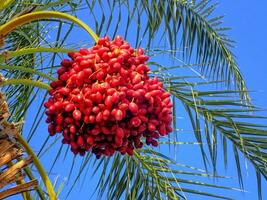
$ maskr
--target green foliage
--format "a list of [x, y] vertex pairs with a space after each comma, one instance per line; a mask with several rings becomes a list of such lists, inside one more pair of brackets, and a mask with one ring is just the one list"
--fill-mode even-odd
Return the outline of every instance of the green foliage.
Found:
[[[90, 24], [94, 24], [97, 34], [102, 36], [107, 34], [113, 37], [117, 34], [122, 32], [125, 38], [129, 37], [129, 32], [135, 31], [134, 43], [136, 47], [141, 46], [146, 47], [147, 53], [154, 58], [149, 64], [153, 70], [151, 75], [155, 74], [160, 77], [165, 84], [165, 88], [172, 93], [174, 106], [174, 133], [168, 138], [161, 139], [161, 145], [168, 145], [171, 152], [176, 152], [176, 147], [187, 143], [177, 139], [177, 116], [182, 104], [192, 125], [191, 132], [196, 140], [195, 144], [199, 146], [205, 170], [194, 168], [180, 163], [163, 152], [146, 147], [142, 150], [136, 151], [133, 157], [117, 155], [112, 158], [103, 158], [96, 160], [92, 154], [87, 154], [83, 160], [78, 171], [72, 181], [69, 192], [63, 189], [63, 193], [68, 196], [81, 180], [81, 176], [87, 176], [87, 168], [94, 169], [94, 173], [101, 172], [96, 188], [99, 197], [105, 197], [109, 199], [172, 199], [185, 199], [187, 193], [227, 199], [231, 198], [208, 192], [210, 187], [220, 190], [241, 191], [237, 189], [212, 183], [208, 180], [227, 178], [218, 175], [218, 151], [221, 147], [224, 154], [224, 165], [228, 166], [228, 147], [232, 145], [240, 183], [242, 187], [242, 174], [240, 156], [244, 156], [254, 166], [258, 181], [259, 198], [261, 195], [261, 178], [267, 179], [266, 161], [267, 135], [267, 127], [257, 122], [266, 118], [256, 114], [260, 109], [250, 104], [248, 92], [231, 50], [233, 42], [224, 31], [228, 29], [221, 26], [222, 16], [214, 16], [213, 12], [216, 6], [209, 0], [196, 1], [176, 0], [152, 0], [148, 1], [142, 0], [132, 1], [128, 0], [106, 1], [108, 0], [76, 1], [60, 0], [56, 1], [46, 0], [31, 1], [21, 0], [15, 1], [0, 13], [0, 25], [23, 13], [38, 10], [55, 10], [69, 13], [75, 16], [84, 9], [89, 13]], [[76, 28], [74, 24], [54, 19], [50, 21], [36, 22], [21, 27], [15, 30], [5, 38], [5, 44], [0, 50], [0, 69], [7, 79], [25, 79], [39, 81], [46, 83], [53, 79], [58, 59], [62, 58], [64, 52], [75, 49], [88, 43], [74, 44], [68, 39]], [[30, 127], [29, 132], [24, 132], [23, 136], [30, 142], [33, 136], [38, 135], [37, 129], [44, 120], [44, 110], [42, 105], [48, 95], [32, 85], [11, 85], [3, 88], [8, 97], [13, 121], [23, 121], [34, 101], [36, 113], [32, 123], [26, 125]], [[43, 143], [37, 151], [39, 158], [55, 145], [60, 138], [56, 138], [54, 142], [50, 143], [48, 138], [42, 138]], [[60, 157], [65, 157], [70, 153], [61, 145], [52, 162], [51, 168], [45, 170], [52, 172], [55, 166], [61, 162]], [[163, 56], [173, 61], [171, 66], [162, 66], [156, 56]], [[36, 175], [33, 168], [26, 168], [26, 173], [30, 179]], [[36, 194], [43, 200], [46, 195], [39, 186]], [[71, 175], [75, 166], [79, 162], [75, 158], [69, 168]], [[185, 60], [182, 64], [177, 59]], [[231, 85], [233, 79], [235, 84]], [[50, 40], [51, 35], [55, 36]]]
[[[125, 14], [125, 10], [127, 10], [127, 20], [123, 37], [127, 38], [130, 29], [136, 30], [135, 45], [145, 47], [146, 45], [148, 49], [152, 48], [159, 43], [172, 50], [181, 49], [183, 53], [183, 58], [188, 62], [192, 60], [197, 63], [207, 63], [205, 67], [199, 65], [202, 75], [207, 75], [215, 80], [221, 78], [228, 87], [232, 87], [231, 82], [234, 78], [236, 87], [243, 92], [239, 93], [244, 100], [249, 100], [249, 98], [245, 84], [237, 65], [233, 54], [230, 49], [234, 43], [225, 32], [230, 28], [222, 26], [222, 22], [223, 16], [214, 16], [213, 13], [217, 5], [210, 0], [193, 1], [185, 0], [168, 0], [164, 1], [160, 0], [139, 0], [135, 1], [125, 0], [112, 1], [100, 0], [95, 0], [91, 1], [85, 0], [95, 20], [95, 26], [98, 34], [103, 35], [108, 34], [114, 37], [117, 33], [119, 24], [122, 24], [121, 16]], [[155, 39], [158, 37], [162, 39], [159, 41]], [[112, 28], [113, 23], [118, 25]], [[97, 16], [101, 16], [101, 19], [97, 19]], [[165, 42], [163, 38], [168, 38]]]

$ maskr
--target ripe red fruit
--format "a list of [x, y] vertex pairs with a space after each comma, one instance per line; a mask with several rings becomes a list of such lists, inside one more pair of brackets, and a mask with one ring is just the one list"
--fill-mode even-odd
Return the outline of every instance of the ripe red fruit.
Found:
[[123, 112], [122, 111], [118, 109], [115, 114], [115, 119], [118, 121], [122, 120], [123, 116]]
[[63, 106], [62, 102], [55, 102], [54, 105], [57, 111], [60, 111], [61, 110]]
[[112, 96], [107, 96], [105, 100], [105, 105], [109, 108], [111, 108], [113, 104], [112, 100], [113, 100]]
[[58, 114], [55, 120], [55, 121], [57, 125], [61, 125], [63, 123], [64, 119], [62, 115], [60, 113], [59, 116]]
[[80, 111], [78, 110], [74, 110], [72, 115], [75, 120], [79, 121], [80, 120], [82, 115]]
[[83, 85], [84, 82], [82, 78], [78, 78], [78, 76], [75, 81], [75, 83], [78, 87]]
[[49, 108], [52, 104], [52, 102], [48, 101], [44, 103], [44, 107], [47, 108]]
[[88, 115], [91, 113], [92, 109], [91, 107], [87, 108], [81, 107], [81, 108], [83, 112], [83, 114]]
[[86, 143], [90, 145], [94, 144], [94, 138], [91, 136], [89, 136], [86, 141], [88, 142]]
[[132, 102], [129, 104], [129, 110], [133, 113], [137, 113], [138, 111], [138, 107], [136, 103]]
[[117, 151], [123, 154], [133, 155], [135, 148], [142, 148], [143, 144], [141, 141], [145, 140], [148, 145], [157, 146], [159, 137], [169, 134], [172, 130], [172, 105], [170, 97], [170, 93], [164, 91], [163, 84], [157, 77], [151, 78], [148, 75], [149, 67], [145, 64], [149, 57], [144, 54], [144, 50], [140, 48], [135, 50], [125, 41], [118, 35], [114, 40], [110, 40], [108, 37], [100, 38], [97, 44], [93, 47], [89, 49], [82, 49], [78, 52], [74, 52], [68, 53], [71, 60], [64, 59], [61, 63], [62, 67], [57, 70], [58, 79], [50, 84], [52, 88], [49, 92], [50, 97], [44, 105], [46, 109], [48, 127], [48, 131], [51, 136], [56, 134], [56, 132], [61, 133], [63, 137], [62, 142], [71, 146], [71, 151], [75, 154], [85, 155], [85, 152], [92, 151], [99, 159], [102, 155], [111, 156]]
[[141, 64], [136, 67], [136, 71], [141, 74], [143, 74], [146, 69], [146, 65], [142, 64]]
[[79, 136], [77, 140], [77, 145], [82, 146], [84, 145], [84, 141], [82, 136]]
[[[106, 127], [102, 127], [101, 129], [102, 133], [106, 134], [106, 135], [111, 133], [111, 131]], [[111, 140], [109, 138], [106, 139]]]
[[66, 112], [70, 112], [74, 110], [75, 108], [74, 104], [72, 103], [66, 105], [65, 110]]
[[123, 138], [124, 134], [124, 132], [122, 128], [117, 128], [116, 132], [116, 136], [119, 138]]
[[56, 91], [59, 93], [63, 95], [68, 95], [70, 93], [70, 89], [69, 89], [65, 87], [62, 88]]
[[84, 123], [88, 124], [89, 122], [89, 116], [85, 115], [87, 116], [84, 116], [84, 120], [83, 118]]
[[169, 92], [165, 92], [161, 95], [162, 99], [163, 99], [167, 98], [171, 96]]
[[144, 132], [146, 129], [146, 125], [142, 124], [138, 127], [138, 131], [140, 132]]
[[98, 123], [102, 121], [103, 115], [100, 111], [96, 116], [95, 121], [98, 122]]
[[93, 113], [98, 114], [100, 110], [101, 109], [97, 106], [94, 106], [92, 110], [92, 112], [95, 112]]
[[80, 66], [83, 68], [89, 67], [90, 66], [90, 62], [87, 60], [83, 60], [80, 62]]
[[132, 118], [130, 122], [132, 126], [137, 127], [139, 127], [141, 125], [142, 121], [139, 119], [141, 118], [135, 117], [133, 118]]
[[71, 126], [70, 124], [70, 133], [75, 134], [76, 132], [76, 126], [72, 124]]
[[133, 149], [128, 147], [126, 150], [127, 154], [130, 156], [132, 156], [134, 153]]
[[77, 79], [79, 79], [83, 80], [85, 76], [85, 72], [84, 71], [80, 71], [77, 75]]
[[116, 146], [122, 146], [123, 142], [121, 138], [117, 137], [116, 136], [115, 141]]
[[157, 147], [158, 146], [158, 142], [156, 140], [152, 140], [151, 143], [154, 147]]
[[165, 125], [164, 123], [160, 125], [159, 130], [160, 135], [164, 136], [166, 134], [166, 130]]
[[138, 48], [136, 51], [138, 55], [143, 55], [144, 54], [144, 50], [142, 48]]
[[89, 118], [89, 123], [94, 123], [95, 121], [95, 116], [94, 115], [90, 115]]
[[57, 86], [57, 81], [54, 81], [50, 83], [50, 85], [52, 88], [56, 88]]
[[77, 103], [80, 103], [84, 101], [83, 96], [82, 94], [78, 94], [74, 96], [73, 97], [73, 101]]
[[107, 117], [106, 118], [110, 116], [110, 111], [107, 109], [106, 108], [103, 112], [103, 117]]
[[96, 103], [101, 103], [102, 101], [102, 95], [99, 91], [98, 93], [97, 91], [95, 99]]
[[128, 104], [124, 103], [123, 103], [119, 105], [119, 109], [124, 110], [125, 110], [129, 107]]
[[89, 77], [92, 73], [92, 69], [90, 68], [86, 68], [84, 69], [83, 70], [84, 74], [84, 78], [89, 78]]
[[120, 85], [120, 80], [118, 78], [114, 77], [111, 81], [110, 84], [112, 87], [116, 87]]
[[73, 62], [67, 59], [65, 59], [61, 61], [61, 66], [68, 67], [70, 67], [72, 63]]
[[118, 92], [114, 92], [112, 96], [112, 100], [114, 103], [118, 103], [120, 98], [119, 93]]
[[[78, 146], [75, 142], [71, 142], [70, 144], [72, 149], [75, 150], [79, 149], [78, 148]], [[77, 151], [75, 154], [77, 154], [79, 152]], [[73, 151], [73, 153], [74, 153], [74, 152]]]
[[91, 100], [89, 99], [85, 99], [84, 102], [87, 107], [91, 107], [93, 104]]
[[49, 111], [52, 113], [53, 113], [57, 110], [56, 109], [55, 105], [52, 105], [49, 107]]
[[139, 74], [137, 74], [133, 77], [132, 82], [134, 84], [138, 84], [142, 79], [141, 75]]
[[66, 117], [64, 120], [65, 123], [68, 124], [74, 123], [72, 122], [74, 121], [73, 118], [69, 117]]
[[156, 126], [154, 124], [150, 123], [148, 125], [148, 130], [151, 131], [155, 131], [156, 130]]
[[54, 125], [50, 124], [48, 127], [48, 131], [51, 137], [52, 136], [56, 134], [56, 133]]
[[[113, 64], [113, 69], [117, 71], [119, 71], [121, 67], [121, 64], [117, 62]], [[117, 61], [117, 60], [116, 59], [116, 61]]]

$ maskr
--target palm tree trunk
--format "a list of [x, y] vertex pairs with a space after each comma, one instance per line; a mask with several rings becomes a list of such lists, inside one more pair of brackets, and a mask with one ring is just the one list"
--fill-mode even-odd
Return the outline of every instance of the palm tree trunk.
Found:
[[[24, 180], [25, 175], [23, 172], [23, 168], [27, 166], [32, 162], [32, 158], [30, 156], [25, 158], [24, 159], [23, 155], [25, 151], [21, 145], [17, 141], [16, 137], [18, 133], [17, 129], [14, 123], [9, 123], [6, 121], [9, 116], [8, 107], [5, 97], [1, 92], [0, 94], [0, 189], [6, 188], [4, 189], [6, 190], [0, 191], [0, 199], [6, 198], [15, 194], [20, 193], [34, 189], [38, 184], [37, 180], [33, 180], [29, 182], [25, 183]], [[13, 182], [18, 184], [16, 186], [12, 186]]]

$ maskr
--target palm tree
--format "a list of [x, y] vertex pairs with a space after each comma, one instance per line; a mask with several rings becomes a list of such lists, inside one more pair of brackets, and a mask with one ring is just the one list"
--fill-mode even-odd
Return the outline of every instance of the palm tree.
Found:
[[[77, 1], [60, 0], [56, 1], [46, 0], [10, 0], [0, 1], [0, 40], [1, 46], [0, 67], [5, 78], [0, 83], [2, 92], [6, 94], [9, 106], [10, 116], [8, 121], [19, 123], [16, 128], [21, 134], [16, 134], [15, 139], [32, 158], [33, 165], [23, 166], [24, 180], [36, 180], [40, 175], [42, 179], [32, 192], [22, 192], [23, 199], [55, 199], [59, 192], [62, 199], [67, 198], [79, 184], [89, 183], [88, 177], [93, 174], [96, 181], [94, 199], [102, 198], [107, 199], [184, 199], [189, 195], [201, 195], [231, 200], [231, 196], [219, 195], [217, 190], [228, 190], [233, 191], [238, 189], [227, 185], [221, 185], [210, 181], [227, 177], [220, 176], [218, 154], [222, 152], [220, 159], [228, 167], [229, 145], [234, 155], [239, 183], [242, 191], [243, 182], [240, 158], [245, 158], [253, 165], [257, 178], [259, 199], [261, 199], [261, 179], [267, 180], [266, 160], [267, 136], [266, 126], [259, 122], [266, 117], [255, 114], [261, 110], [252, 104], [243, 78], [231, 50], [234, 42], [225, 34], [228, 28], [222, 26], [222, 16], [214, 16], [215, 4], [209, 0], [194, 1], [190, 0], [139, 0], [133, 1], [125, 0], [107, 1], [109, 0]], [[158, 76], [164, 83], [165, 89], [171, 93], [174, 106], [173, 119], [173, 133], [167, 137], [160, 139], [160, 148], [156, 149], [148, 146], [134, 152], [134, 156], [123, 156], [119, 154], [109, 158], [104, 156], [98, 160], [90, 152], [82, 158], [72, 155], [68, 148], [60, 144], [61, 137], [50, 138], [44, 128], [44, 111], [43, 104], [47, 98], [48, 83], [55, 79], [54, 74], [60, 60], [66, 57], [65, 53], [93, 45], [94, 41], [82, 41], [74, 35], [80, 34], [83, 27], [95, 40], [99, 36], [109, 35], [113, 39], [118, 33], [136, 47], [143, 47], [150, 58], [148, 64], [152, 70], [152, 74]], [[204, 170], [178, 162], [175, 158], [180, 156], [177, 149], [189, 145], [196, 153], [195, 157], [202, 157]], [[51, 173], [55, 167], [65, 166], [68, 162], [69, 182], [66, 187], [63, 180], [59, 187], [57, 181], [52, 184], [48, 177], [53, 177]], [[185, 114], [184, 120], [191, 122], [190, 138], [195, 141], [180, 140], [183, 126], [179, 117], [181, 112]], [[40, 159], [47, 156], [50, 161], [48, 166], [41, 164]], [[35, 137], [38, 137], [38, 147], [31, 146]], [[76, 18], [85, 15], [84, 23]], [[215, 188], [216, 192], [211, 192], [208, 188]], [[8, 168], [13, 165], [10, 161]], [[85, 24], [90, 24], [91, 29]], [[197, 151], [194, 146], [199, 146]], [[29, 114], [31, 119], [27, 120]]]

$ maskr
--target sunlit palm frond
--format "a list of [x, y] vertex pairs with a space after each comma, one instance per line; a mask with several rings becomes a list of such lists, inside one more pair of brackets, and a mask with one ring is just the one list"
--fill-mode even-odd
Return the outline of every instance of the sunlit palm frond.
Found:
[[[94, 162], [94, 166], [92, 174], [101, 174], [95, 186], [95, 191], [98, 194], [91, 197], [94, 198], [119, 199], [187, 199], [187, 194], [196, 195], [201, 195], [225, 199], [232, 199], [228, 197], [207, 191], [208, 188], [212, 188], [225, 190], [240, 191], [240, 189], [217, 185], [216, 184], [198, 180], [198, 179], [219, 178], [227, 178], [206, 173], [206, 171], [178, 163], [172, 159], [150, 148], [145, 148], [144, 150], [136, 151], [133, 157], [117, 155], [113, 158], [101, 158], [98, 162]], [[80, 178], [89, 176], [87, 171], [93, 168], [87, 168], [92, 158], [92, 155], [87, 155], [81, 165], [80, 170], [68, 193], [69, 195]], [[89, 179], [84, 178], [83, 182]]]
[[[95, 1], [85, 1], [94, 20], [96, 30], [100, 35], [104, 35], [108, 34], [113, 37], [117, 34], [122, 34], [125, 38], [130, 37], [135, 37], [134, 43], [138, 46], [147, 46], [147, 49], [154, 48], [154, 44], [158, 45], [159, 43], [165, 48], [174, 50], [180, 48], [186, 61], [193, 60], [198, 63], [207, 63], [207, 65], [200, 67], [200, 71], [203, 75], [207, 75], [215, 80], [226, 80], [222, 82], [230, 87], [234, 85], [240, 90], [247, 91], [244, 80], [238, 67], [231, 49], [233, 47], [234, 41], [229, 38], [225, 32], [230, 28], [222, 26], [222, 20], [223, 16], [218, 16], [213, 13], [218, 4], [208, 0], [195, 1], [183, 0], [169, 0], [165, 1], [157, 0], [143, 1], [145, 0], [133, 1], [126, 0], [112, 1], [93, 0]], [[249, 100], [248, 92], [243, 92], [240, 94], [243, 99]], [[135, 30], [135, 36], [129, 34], [129, 29]], [[126, 26], [121, 26], [122, 23]]]
[[[15, 30], [5, 38], [5, 45], [1, 49], [1, 68], [6, 70], [1, 71], [7, 79], [16, 78], [39, 80], [43, 81], [47, 77], [42, 77], [39, 70], [36, 74], [36, 66], [43, 66], [44, 62], [43, 55], [32, 53], [22, 54], [8, 59], [6, 56], [8, 52], [15, 52], [22, 49], [36, 47], [43, 43], [46, 37], [44, 33], [49, 33], [48, 29], [44, 31], [44, 25], [40, 23], [31, 23]], [[33, 86], [13, 85], [3, 88], [7, 96], [9, 102], [12, 121], [22, 122], [25, 118], [29, 108], [40, 94], [40, 90], [36, 90]], [[1, 12], [0, 24], [3, 24], [7, 21], [24, 13], [30, 12], [38, 6], [42, 6], [37, 2], [33, 3], [33, 1], [24, 1], [23, 0], [14, 2], [7, 8]], [[33, 167], [28, 167], [24, 169], [29, 179], [34, 180], [38, 174], [32, 172]], [[38, 195], [38, 199], [46, 199], [46, 195], [40, 187], [37, 187], [36, 191], [36, 195]], [[24, 135], [31, 136], [31, 132], [29, 133], [24, 132]], [[58, 49], [53, 51], [56, 52], [62, 51]], [[51, 1], [47, 1], [46, 4], [50, 2]]]
[[[214, 83], [199, 79], [189, 80], [193, 77], [183, 76], [178, 76], [170, 75], [166, 69], [160, 70], [161, 69], [155, 71], [156, 74], [161, 76], [162, 80], [166, 82], [166, 89], [172, 93], [175, 97], [184, 107], [188, 115], [192, 125], [197, 142], [199, 142], [204, 163], [211, 161], [214, 173], [216, 173], [218, 144], [221, 140], [224, 154], [224, 161], [227, 166], [227, 148], [229, 141], [232, 144], [235, 157], [240, 183], [242, 187], [242, 173], [240, 165], [240, 153], [248, 159], [255, 168], [256, 172], [266, 178], [267, 173], [266, 168], [267, 155], [266, 152], [267, 127], [262, 121], [267, 119], [266, 117], [255, 114], [262, 110], [253, 106], [249, 106], [240, 99], [237, 94], [243, 91], [235, 90], [220, 90], [216, 89], [212, 90]], [[259, 184], [258, 190], [261, 192], [261, 188]], [[170, 67], [170, 71], [175, 68]], [[202, 144], [207, 143], [206, 147]], [[207, 92], [206, 88], [210, 88]], [[260, 184], [260, 175], [259, 177], [259, 182]]]

